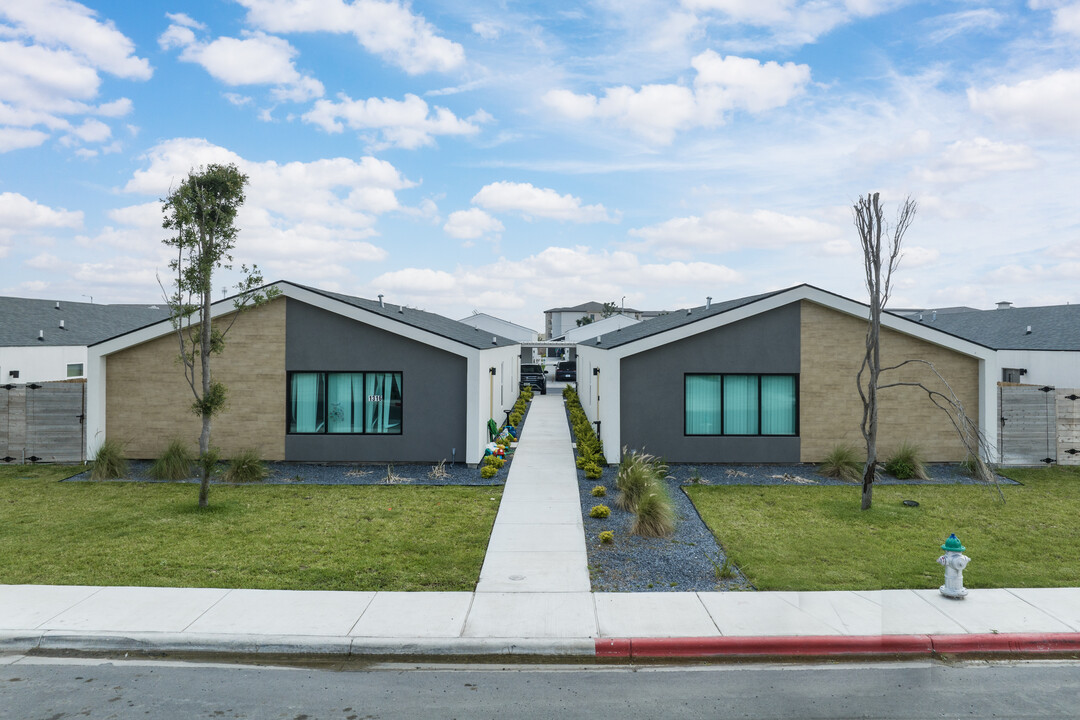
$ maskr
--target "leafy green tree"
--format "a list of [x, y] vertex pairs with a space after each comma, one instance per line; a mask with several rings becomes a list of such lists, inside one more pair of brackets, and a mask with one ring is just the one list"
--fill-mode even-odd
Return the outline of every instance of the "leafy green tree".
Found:
[[608, 318], [620, 313], [620, 308], [615, 302], [604, 302], [601, 314], [601, 318]]
[[585, 315], [575, 321], [577, 326], [580, 327], [590, 324], [594, 322], [594, 320], [591, 316]]
[[175, 250], [176, 257], [168, 264], [175, 277], [172, 293], [162, 288], [171, 312], [170, 317], [180, 345], [180, 359], [194, 398], [191, 409], [202, 421], [199, 443], [199, 465], [202, 472], [198, 507], [208, 507], [209, 479], [218, 455], [211, 447], [212, 419], [226, 406], [227, 387], [211, 377], [211, 358], [224, 350], [226, 335], [244, 309], [263, 304], [280, 293], [276, 288], [264, 289], [262, 277], [256, 266], [240, 266], [241, 280], [236, 286], [235, 312], [225, 328], [212, 322], [211, 307], [212, 278], [216, 269], [232, 270], [232, 255], [238, 231], [235, 225], [236, 215], [245, 198], [244, 191], [248, 178], [233, 165], [212, 164], [189, 172], [187, 178], [163, 200], [163, 227], [174, 233], [163, 242]]

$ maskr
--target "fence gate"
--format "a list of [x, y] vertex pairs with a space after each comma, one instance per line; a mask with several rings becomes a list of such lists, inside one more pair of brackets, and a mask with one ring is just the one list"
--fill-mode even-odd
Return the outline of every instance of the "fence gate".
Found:
[[1055, 397], [1057, 412], [1057, 462], [1062, 465], [1080, 465], [1080, 389], [1058, 389]]
[[74, 463], [84, 461], [85, 382], [44, 382], [0, 386], [0, 461], [7, 463], [43, 462]]
[[1034, 465], [1055, 463], [1057, 459], [1056, 404], [1055, 388], [1044, 386], [1000, 384], [999, 388], [1000, 430], [999, 437], [1001, 461], [1005, 465]]

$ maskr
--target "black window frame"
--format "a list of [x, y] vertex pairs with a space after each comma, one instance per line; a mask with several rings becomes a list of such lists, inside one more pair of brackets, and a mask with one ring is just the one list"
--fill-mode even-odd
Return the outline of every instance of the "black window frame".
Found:
[[[683, 401], [683, 409], [682, 413], [684, 422], [683, 433], [686, 438], [745, 437], [774, 437], [779, 438], [800, 437], [800, 373], [762, 373], [740, 372], [685, 372], [684, 377], [682, 397]], [[749, 434], [742, 433], [738, 434], [724, 432], [724, 408], [725, 396], [723, 390], [725, 376], [757, 376], [757, 400], [758, 404], [757, 421], [758, 432]], [[687, 425], [686, 386], [688, 377], [703, 377], [719, 377], [721, 387], [719, 417], [720, 433], [689, 433]], [[761, 383], [761, 377], [790, 377], [794, 379], [795, 387], [794, 426], [794, 432], [790, 434], [770, 433], [766, 434], [761, 432], [761, 426], [763, 417]]]
[[[338, 370], [334, 371], [316, 370], [291, 370], [286, 373], [285, 427], [287, 435], [304, 436], [357, 436], [390, 437], [404, 435], [405, 416], [404, 409], [405, 383], [404, 372], [400, 370]], [[329, 423], [326, 393], [329, 383], [329, 376], [341, 374], [350, 375], [360, 374], [365, 376], [369, 374], [395, 374], [400, 376], [401, 400], [401, 419], [397, 432], [368, 432], [364, 430], [357, 432], [332, 432], [328, 431]], [[319, 405], [322, 409], [323, 430], [308, 432], [290, 431], [291, 424], [292, 392], [292, 377], [297, 374], [319, 374], [323, 376], [323, 393], [319, 400]]]

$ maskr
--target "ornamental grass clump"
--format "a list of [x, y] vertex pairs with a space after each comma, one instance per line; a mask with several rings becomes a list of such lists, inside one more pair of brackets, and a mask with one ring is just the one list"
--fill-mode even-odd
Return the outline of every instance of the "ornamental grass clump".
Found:
[[260, 481], [269, 475], [266, 467], [255, 450], [251, 449], [246, 449], [239, 452], [230, 459], [229, 464], [224, 474], [224, 481], [230, 483], [243, 483]]
[[152, 479], [167, 481], [177, 481], [191, 478], [193, 465], [196, 459], [195, 453], [191, 451], [186, 443], [179, 439], [173, 439], [164, 452], [150, 467], [147, 472]]
[[91, 480], [119, 479], [128, 476], [128, 462], [124, 455], [123, 446], [119, 441], [111, 438], [105, 440], [98, 449], [92, 464], [91, 475]]
[[861, 479], [862, 471], [858, 453], [855, 448], [849, 445], [835, 445], [818, 467], [818, 473], [826, 477], [837, 478], [849, 482], [856, 482]]
[[630, 533], [647, 537], [667, 537], [674, 533], [676, 516], [672, 502], [663, 483], [657, 482], [650, 485], [647, 492], [638, 499], [634, 520], [631, 526]]
[[905, 440], [889, 457], [884, 466], [886, 472], [901, 480], [914, 479], [928, 480], [928, 476], [921, 457], [922, 453], [918, 446]]
[[616, 505], [622, 509], [632, 512], [636, 510], [638, 499], [647, 492], [657, 472], [656, 460], [653, 456], [635, 452], [629, 452], [624, 447], [623, 456], [616, 478], [616, 487], [618, 494], [615, 501]]

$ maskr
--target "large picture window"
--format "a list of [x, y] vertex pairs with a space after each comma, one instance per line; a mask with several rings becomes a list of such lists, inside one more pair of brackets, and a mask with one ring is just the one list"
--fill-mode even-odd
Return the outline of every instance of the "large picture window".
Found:
[[685, 431], [686, 435], [779, 436], [793, 436], [798, 434], [797, 376], [793, 375], [719, 374], [686, 374], [685, 379]]
[[402, 372], [293, 372], [288, 375], [288, 432], [295, 434], [400, 434], [402, 430]]

